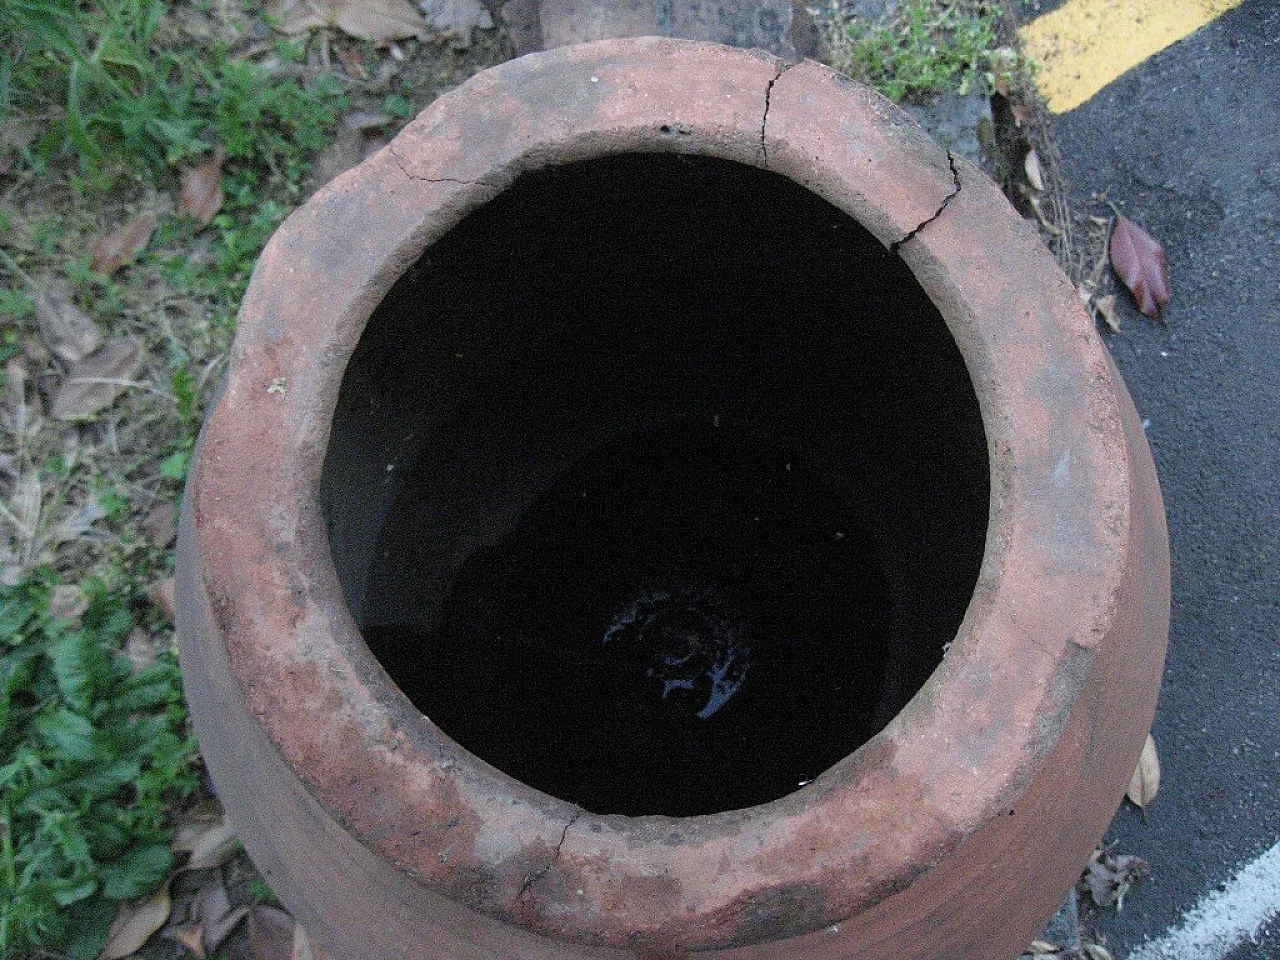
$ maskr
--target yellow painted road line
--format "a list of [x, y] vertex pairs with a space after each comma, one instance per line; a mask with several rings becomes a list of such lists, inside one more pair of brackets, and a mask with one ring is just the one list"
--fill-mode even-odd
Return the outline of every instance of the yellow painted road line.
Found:
[[1036, 84], [1053, 112], [1062, 113], [1078, 107], [1119, 76], [1243, 2], [1239, 0], [1069, 0], [1063, 6], [1032, 21], [1020, 30], [1023, 52], [1041, 65]]

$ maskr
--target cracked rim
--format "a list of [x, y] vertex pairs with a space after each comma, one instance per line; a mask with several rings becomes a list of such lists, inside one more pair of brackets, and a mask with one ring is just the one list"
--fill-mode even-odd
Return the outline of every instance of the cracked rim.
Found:
[[[292, 909], [333, 945], [367, 956], [624, 956], [706, 950], [736, 957], [1001, 956], [1023, 946], [1060, 899], [1118, 804], [1152, 717], [1167, 628], [1167, 558], [1158, 488], [1132, 407], [1068, 280], [987, 178], [942, 150], [893, 104], [823, 67], [707, 44], [638, 38], [527, 56], [482, 73], [426, 110], [385, 149], [326, 188], [288, 220], [264, 250], [242, 308], [227, 386], [208, 418], [189, 488], [179, 559], [184, 674], [206, 757], [249, 850]], [[374, 661], [343, 603], [316, 497], [330, 421], [346, 364], [372, 311], [405, 268], [454, 225], [529, 170], [623, 152], [695, 153], [767, 168], [790, 178], [848, 213], [906, 261], [947, 322], [967, 362], [990, 441], [991, 518], [979, 584], [947, 658], [911, 703], [880, 734], [801, 791], [760, 807], [689, 819], [598, 817], [512, 780], [458, 747], [409, 703]], [[958, 902], [961, 891], [981, 882], [986, 903]]]

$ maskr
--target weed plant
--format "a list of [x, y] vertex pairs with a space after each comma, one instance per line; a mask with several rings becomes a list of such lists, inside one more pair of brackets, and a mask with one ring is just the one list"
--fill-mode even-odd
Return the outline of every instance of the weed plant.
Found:
[[920, 102], [949, 92], [965, 96], [979, 84], [993, 90], [1002, 79], [1006, 84], [1029, 65], [1010, 48], [999, 44], [1000, 11], [996, 5], [985, 0], [907, 0], [876, 22], [850, 14], [840, 2], [831, 3], [825, 17], [833, 67], [876, 89], [896, 102]]
[[121, 901], [149, 894], [164, 883], [173, 865], [167, 817], [173, 805], [196, 791], [195, 744], [189, 736], [177, 668], [170, 656], [136, 673], [120, 651], [136, 619], [128, 599], [99, 581], [85, 584], [87, 607], [76, 616], [59, 616], [55, 609], [55, 578], [44, 569], [16, 587], [0, 588], [0, 855], [0, 955], [6, 958], [37, 950], [62, 951], [73, 957], [92, 957], [100, 950]]
[[[234, 314], [259, 251], [286, 214], [303, 199], [312, 162], [347, 107], [347, 94], [330, 71], [295, 69], [306, 48], [299, 41], [267, 41], [270, 70], [229, 40], [195, 43], [182, 18], [200, 10], [156, 0], [0, 0], [0, 150], [19, 141], [18, 166], [0, 198], [0, 709], [0, 958], [96, 957], [121, 902], [153, 893], [171, 877], [172, 815], [200, 786], [176, 662], [169, 651], [140, 672], [120, 652], [132, 629], [168, 647], [164, 618], [139, 599], [172, 569], [169, 551], [146, 537], [141, 523], [150, 509], [179, 496], [203, 411], [232, 337]], [[126, 337], [144, 348], [148, 364], [126, 396], [91, 422], [64, 425], [42, 417], [41, 397], [66, 374], [40, 345], [34, 302], [56, 276], [110, 337]], [[89, 249], [94, 241], [142, 209], [160, 214], [160, 228], [138, 260], [109, 276], [93, 271]], [[174, 211], [182, 169], [203, 162], [217, 145], [225, 150], [222, 208], [207, 227]], [[77, 582], [88, 605], [69, 616], [63, 602]]]

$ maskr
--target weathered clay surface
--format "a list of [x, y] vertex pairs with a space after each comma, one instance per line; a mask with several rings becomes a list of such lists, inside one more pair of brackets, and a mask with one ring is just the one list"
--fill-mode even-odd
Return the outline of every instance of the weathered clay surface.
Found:
[[[1069, 282], [989, 180], [935, 146], [897, 107], [821, 66], [703, 44], [643, 39], [605, 42], [522, 58], [481, 74], [425, 111], [388, 148], [339, 178], [287, 221], [265, 250], [244, 303], [227, 386], [208, 418], [189, 487], [179, 555], [183, 668], [205, 755], [249, 851], [284, 900], [339, 957], [676, 957], [696, 951], [727, 958], [1010, 958], [1040, 929], [1110, 820], [1150, 726], [1167, 632], [1168, 556], [1158, 486], [1137, 417]], [[992, 506], [985, 560], [969, 612], [941, 668], [882, 733], [803, 790], [763, 807], [691, 819], [598, 817], [511, 780], [459, 748], [410, 705], [371, 656], [341, 599], [316, 492], [341, 376], [369, 315], [395, 280], [438, 237], [526, 170], [622, 152], [698, 153], [776, 170], [844, 209], [906, 261], [947, 320], [971, 371], [991, 449]]]

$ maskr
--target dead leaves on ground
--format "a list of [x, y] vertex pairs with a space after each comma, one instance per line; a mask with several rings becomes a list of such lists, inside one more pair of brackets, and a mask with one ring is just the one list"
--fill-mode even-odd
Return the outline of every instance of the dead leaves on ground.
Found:
[[225, 150], [218, 144], [211, 159], [205, 163], [186, 170], [183, 176], [179, 200], [179, 209], [197, 220], [206, 227], [223, 206], [224, 198], [222, 166], [226, 158]]
[[[1113, 283], [1107, 276], [1107, 267], [1131, 291], [1139, 311], [1151, 319], [1163, 321], [1164, 310], [1172, 296], [1164, 250], [1158, 242], [1133, 222], [1116, 211], [1114, 217], [1089, 216], [1087, 220], [1093, 264], [1089, 272], [1080, 282], [1079, 293], [1087, 308], [1113, 332], [1120, 332], [1121, 324]], [[1106, 200], [1105, 196], [1094, 199]]]
[[170, 881], [149, 897], [123, 904], [110, 931], [107, 942], [97, 960], [122, 960], [138, 951], [169, 919], [172, 909]]
[[336, 27], [351, 36], [385, 46], [396, 40], [426, 36], [428, 26], [426, 19], [406, 0], [270, 0], [267, 6], [268, 15], [282, 32], [292, 35], [302, 33], [318, 27]]
[[1153, 736], [1149, 734], [1144, 745], [1138, 764], [1131, 779], [1126, 795], [1129, 800], [1142, 810], [1145, 817], [1145, 808], [1155, 797], [1158, 791], [1160, 782], [1160, 766], [1157, 749]]
[[46, 288], [37, 291], [35, 298], [35, 311], [42, 340], [51, 353], [65, 364], [75, 364], [103, 346], [104, 338], [96, 322], [87, 314], [74, 305], [68, 285], [61, 281], [55, 281]]
[[1109, 249], [1111, 264], [1118, 277], [1133, 294], [1139, 311], [1153, 320], [1161, 320], [1172, 295], [1168, 277], [1165, 253], [1161, 244], [1131, 220], [1117, 214], [1110, 240]]
[[1123, 910], [1124, 900], [1133, 884], [1149, 873], [1149, 866], [1142, 858], [1127, 854], [1114, 854], [1106, 849], [1096, 849], [1080, 882], [1082, 890], [1088, 893], [1095, 906], [1103, 907], [1114, 904], [1118, 912]]
[[145, 212], [94, 243], [91, 249], [91, 265], [94, 270], [105, 275], [112, 274], [134, 259], [148, 244], [158, 225], [158, 218], [153, 212]]
[[123, 391], [136, 384], [134, 379], [142, 369], [144, 358], [139, 345], [123, 339], [116, 339], [107, 343], [81, 360], [71, 364], [64, 379], [55, 389], [51, 398], [49, 414], [55, 419], [65, 421], [86, 420], [110, 406]]

